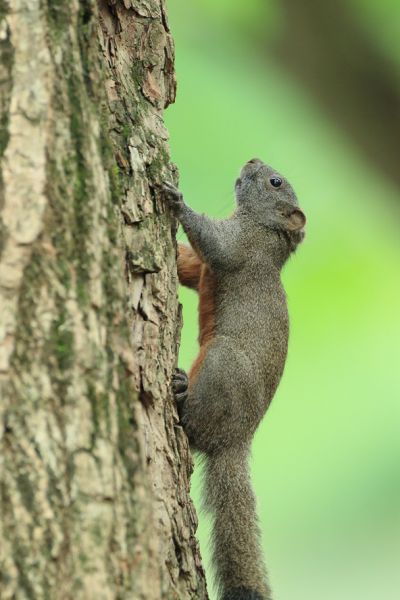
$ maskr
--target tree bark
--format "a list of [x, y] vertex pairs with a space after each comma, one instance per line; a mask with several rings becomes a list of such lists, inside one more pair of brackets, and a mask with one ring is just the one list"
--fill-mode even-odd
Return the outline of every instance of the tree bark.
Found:
[[164, 179], [176, 180], [178, 174], [170, 161], [162, 111], [175, 97], [174, 50], [163, 0], [13, 0], [0, 3], [1, 98], [0, 311], [0, 595], [2, 599], [131, 599], [135, 600], [208, 598], [196, 539], [196, 517], [188, 492], [192, 464], [186, 438], [179, 425], [168, 385], [176, 363], [181, 317], [176, 291], [175, 222], [167, 211], [157, 187]]

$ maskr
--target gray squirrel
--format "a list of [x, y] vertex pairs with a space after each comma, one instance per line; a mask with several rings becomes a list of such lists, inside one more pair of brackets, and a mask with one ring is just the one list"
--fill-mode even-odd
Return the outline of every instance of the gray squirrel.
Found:
[[178, 274], [181, 283], [199, 292], [199, 334], [200, 351], [188, 377], [184, 371], [177, 369], [171, 381], [182, 426], [186, 432], [192, 449], [201, 453], [205, 459], [205, 505], [213, 517], [213, 555], [220, 600], [271, 600], [272, 596], [262, 555], [255, 499], [249, 475], [249, 460], [252, 438], [274, 395], [282, 375], [287, 353], [289, 326], [286, 298], [280, 275], [282, 267], [304, 237], [305, 216], [299, 207], [295, 193], [289, 183], [273, 169], [258, 159], [252, 159], [245, 164], [235, 185], [237, 209], [229, 219], [216, 221], [195, 212], [185, 204], [182, 194], [170, 183], [163, 184], [164, 195], [187, 235], [192, 247], [179, 245]]

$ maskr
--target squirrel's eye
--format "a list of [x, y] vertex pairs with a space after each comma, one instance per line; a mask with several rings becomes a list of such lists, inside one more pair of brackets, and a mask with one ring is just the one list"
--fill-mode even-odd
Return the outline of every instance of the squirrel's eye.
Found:
[[280, 187], [282, 183], [282, 180], [278, 177], [273, 177], [269, 180], [271, 184], [271, 185], [276, 188]]

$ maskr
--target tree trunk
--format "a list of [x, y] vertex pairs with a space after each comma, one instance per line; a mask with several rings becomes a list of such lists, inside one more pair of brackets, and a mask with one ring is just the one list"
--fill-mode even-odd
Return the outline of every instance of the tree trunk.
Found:
[[186, 438], [178, 424], [168, 382], [176, 362], [180, 325], [175, 258], [175, 225], [156, 186], [166, 179], [176, 180], [176, 170], [170, 162], [162, 111], [175, 97], [173, 41], [169, 33], [164, 0], [13, 0], [0, 3], [1, 98], [0, 295], [0, 499], [0, 599], [130, 599], [135, 600], [208, 598], [195, 534], [196, 516], [188, 494], [191, 460]]

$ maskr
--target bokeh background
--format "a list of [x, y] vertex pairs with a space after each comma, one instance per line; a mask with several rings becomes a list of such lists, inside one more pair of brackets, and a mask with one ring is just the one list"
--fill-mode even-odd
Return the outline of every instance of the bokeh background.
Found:
[[[339, 0], [335, 2], [280, 0], [168, 0], [170, 24], [176, 43], [177, 101], [165, 114], [171, 137], [172, 159], [179, 165], [182, 191], [192, 208], [219, 218], [229, 214], [234, 206], [233, 183], [244, 161], [259, 156], [290, 179], [308, 218], [306, 241], [284, 270], [291, 320], [290, 349], [282, 383], [254, 441], [252, 469], [259, 507], [265, 553], [276, 600], [399, 600], [400, 596], [400, 197], [400, 105], [399, 82], [400, 44], [400, 5], [397, 0]], [[185, 316], [179, 365], [188, 369], [197, 352], [197, 301], [194, 292], [180, 290]], [[207, 521], [200, 515], [199, 537], [213, 600]], [[196, 471], [191, 492], [198, 508], [201, 496], [200, 473]]]

